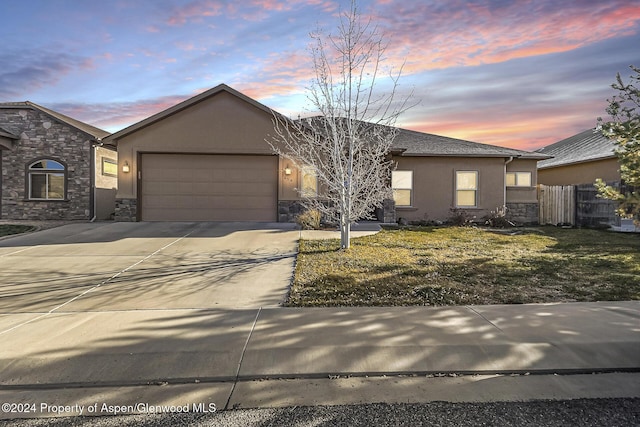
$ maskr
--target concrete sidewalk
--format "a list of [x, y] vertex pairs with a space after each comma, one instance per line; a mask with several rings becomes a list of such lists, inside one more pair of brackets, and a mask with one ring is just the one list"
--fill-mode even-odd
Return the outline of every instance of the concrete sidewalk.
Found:
[[[61, 405], [106, 402], [113, 405], [130, 405], [140, 402], [177, 405], [214, 403], [217, 408], [380, 402], [523, 400], [549, 398], [614, 397], [640, 397], [640, 301], [628, 302], [577, 303], [427, 308], [421, 307], [369, 308], [273, 308], [254, 310], [172, 310], [169, 317], [165, 311], [121, 311], [110, 313], [56, 313], [48, 320], [59, 322], [58, 332], [41, 338], [37, 343], [20, 339], [27, 328], [38, 329], [38, 321], [25, 325], [11, 339], [11, 350], [0, 350], [3, 363], [0, 400], [44, 402]], [[83, 340], [62, 345], [58, 337], [71, 331]], [[92, 336], [91, 325], [97, 322], [109, 326], [103, 336]]]
[[[351, 226], [351, 237], [354, 238], [377, 234], [377, 233], [381, 231], [381, 223], [370, 221], [362, 221]], [[299, 230], [300, 236], [301, 239], [310, 240], [336, 239], [340, 239], [340, 230], [336, 228], [335, 230]]]
[[240, 378], [291, 377], [325, 377], [331, 375], [368, 375], [453, 372], [462, 373], [597, 371], [640, 368], [640, 302], [613, 303], [505, 305], [437, 308], [409, 307], [377, 308], [264, 308], [260, 313], [244, 353]]

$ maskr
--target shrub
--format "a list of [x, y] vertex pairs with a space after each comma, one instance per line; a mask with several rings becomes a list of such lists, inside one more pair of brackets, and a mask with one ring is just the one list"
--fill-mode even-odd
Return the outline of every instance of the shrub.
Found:
[[516, 224], [508, 220], [506, 216], [507, 207], [498, 207], [492, 211], [484, 217], [485, 225], [496, 228], [505, 228], [514, 227]]
[[450, 208], [451, 215], [448, 217], [447, 223], [454, 226], [471, 226], [476, 217], [471, 215], [463, 209], [455, 208]]
[[296, 222], [302, 229], [309, 230], [311, 229], [314, 230], [320, 229], [321, 223], [321, 214], [319, 210], [313, 209], [309, 209], [300, 214], [296, 218]]

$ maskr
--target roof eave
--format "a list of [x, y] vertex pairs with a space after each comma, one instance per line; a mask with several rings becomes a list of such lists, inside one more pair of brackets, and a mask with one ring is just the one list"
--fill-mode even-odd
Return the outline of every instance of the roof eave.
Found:
[[510, 158], [528, 160], [544, 160], [552, 157], [550, 156], [539, 156], [504, 154], [494, 153], [496, 154], [461, 153], [411, 153], [402, 152], [400, 155], [403, 157], [462, 157], [485, 158]]
[[[109, 132], [83, 122], [42, 106], [30, 101], [25, 101], [23, 102], [7, 103], [3, 105], [0, 104], [0, 108], [9, 109], [20, 109], [29, 108], [33, 110], [36, 110], [52, 119], [62, 123], [73, 128], [95, 140], [100, 140], [109, 135]], [[84, 129], [78, 126], [78, 124], [82, 126], [88, 127], [91, 129]]]
[[576, 161], [556, 164], [545, 166], [538, 166], [538, 170], [546, 169], [550, 169], [554, 168], [574, 165], [592, 162], [595, 161], [599, 161], [613, 159], [618, 158], [614, 155], [597, 157]]

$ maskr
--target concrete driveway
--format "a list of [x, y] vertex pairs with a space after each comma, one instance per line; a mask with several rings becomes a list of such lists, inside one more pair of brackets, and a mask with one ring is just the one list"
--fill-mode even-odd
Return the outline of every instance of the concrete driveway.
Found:
[[7, 313], [47, 312], [51, 310], [88, 311], [158, 309], [191, 309], [259, 307], [280, 305], [291, 277], [298, 233], [286, 229], [286, 225], [227, 223], [84, 223], [69, 225], [0, 242], [0, 312]]
[[[299, 234], [289, 225], [223, 223], [83, 223], [69, 225], [0, 241], [0, 389], [12, 395], [19, 390], [65, 387], [93, 387], [91, 393], [83, 390], [82, 397], [95, 396], [101, 386], [125, 386], [129, 393], [134, 385], [146, 384], [160, 378], [178, 378], [180, 382], [212, 377], [234, 377], [245, 341], [259, 307], [275, 307], [281, 304], [291, 280]], [[229, 384], [223, 384], [217, 388], [227, 397]]]

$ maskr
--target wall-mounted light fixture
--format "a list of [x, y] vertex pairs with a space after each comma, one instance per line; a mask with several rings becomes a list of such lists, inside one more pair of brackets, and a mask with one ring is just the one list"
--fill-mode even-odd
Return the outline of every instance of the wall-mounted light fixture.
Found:
[[289, 166], [288, 163], [287, 165], [284, 169], [284, 174], [288, 176], [292, 174], [292, 170]]
[[124, 173], [129, 173], [130, 171], [130, 167], [128, 161], [125, 161], [122, 167], [123, 174]]

